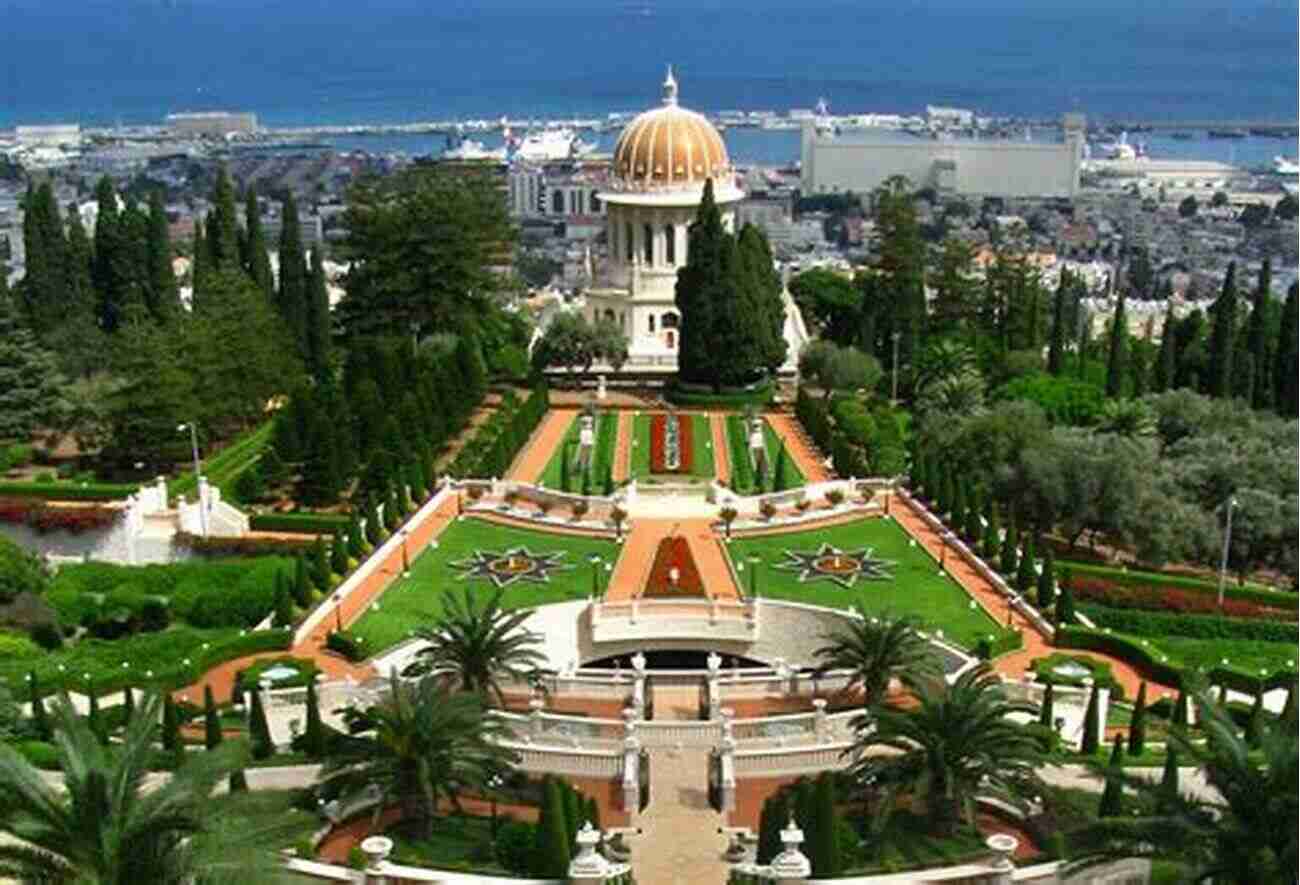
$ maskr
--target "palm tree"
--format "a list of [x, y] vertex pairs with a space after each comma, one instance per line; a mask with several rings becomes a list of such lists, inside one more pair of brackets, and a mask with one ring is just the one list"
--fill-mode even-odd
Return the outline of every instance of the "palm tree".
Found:
[[160, 695], [144, 696], [128, 721], [119, 743], [102, 745], [65, 696], [52, 703], [51, 711], [64, 788], [53, 785], [8, 745], [0, 745], [0, 831], [9, 837], [0, 846], [0, 876], [26, 882], [123, 884], [134, 883], [202, 883], [228, 876], [231, 881], [267, 881], [274, 873], [270, 857], [242, 851], [233, 860], [226, 845], [224, 863], [217, 869], [204, 838], [212, 815], [210, 797], [215, 787], [246, 762], [248, 751], [244, 742], [226, 742], [211, 751], [190, 754], [176, 771], [156, 785], [144, 788], [149, 763], [154, 756], [162, 703]]
[[482, 785], [512, 764], [513, 753], [498, 743], [507, 733], [500, 720], [487, 715], [481, 694], [453, 691], [446, 681], [433, 674], [415, 682], [405, 682], [392, 675], [386, 696], [368, 708], [345, 710], [344, 718], [353, 736], [334, 741], [323, 764], [322, 784], [348, 798], [376, 786], [382, 798], [374, 813], [376, 824], [383, 809], [394, 801], [401, 804], [406, 815], [426, 820], [431, 836], [439, 797], [445, 797], [459, 810], [458, 794], [468, 786]]
[[505, 674], [526, 679], [546, 659], [535, 647], [542, 636], [521, 626], [532, 614], [528, 610], [504, 611], [501, 605], [503, 593], [499, 588], [480, 608], [467, 588], [462, 597], [448, 595], [445, 611], [435, 625], [417, 630], [417, 635], [431, 644], [420, 652], [431, 671], [451, 671], [463, 691], [480, 694], [492, 694], [500, 705], [504, 705], [504, 698], [498, 679]]
[[1157, 432], [1157, 416], [1150, 406], [1139, 400], [1107, 400], [1102, 407], [1098, 430], [1103, 433], [1111, 433], [1131, 438], [1153, 438]]
[[[1035, 770], [1043, 764], [1043, 752], [1032, 730], [1008, 717], [1014, 713], [1035, 714], [1036, 706], [1009, 701], [999, 678], [985, 664], [963, 672], [950, 687], [941, 678], [922, 681], [916, 686], [917, 705], [908, 709], [881, 708], [870, 728], [860, 730], [851, 753], [851, 773], [862, 786], [883, 792], [885, 799], [880, 806], [886, 816], [898, 791], [912, 792], [924, 803], [932, 832], [943, 837], [953, 834], [962, 819], [974, 827], [974, 803], [977, 793], [1024, 808], [1027, 798], [1043, 790]], [[880, 754], [881, 748], [897, 752]]]
[[1259, 750], [1253, 753], [1225, 710], [1204, 689], [1193, 694], [1205, 742], [1192, 741], [1182, 729], [1171, 730], [1168, 747], [1201, 770], [1206, 782], [1218, 793], [1216, 797], [1186, 793], [1176, 796], [1162, 795], [1157, 779], [1124, 774], [1123, 785], [1138, 794], [1152, 814], [1135, 819], [1105, 819], [1071, 835], [1075, 849], [1074, 866], [1086, 866], [1118, 858], [1138, 856], [1177, 861], [1189, 868], [1192, 881], [1224, 885], [1269, 882], [1296, 883], [1298, 865], [1297, 834], [1300, 829], [1300, 755], [1296, 735], [1276, 721], [1267, 722], [1261, 730]]
[[832, 670], [850, 670], [851, 674], [848, 689], [858, 688], [862, 691], [865, 707], [873, 708], [885, 699], [891, 679], [895, 678], [908, 687], [914, 687], [919, 681], [940, 676], [940, 667], [929, 642], [920, 635], [913, 620], [908, 618], [870, 617], [858, 606], [857, 617], [823, 635], [826, 644], [815, 650], [814, 655], [822, 662], [815, 673], [819, 677]]

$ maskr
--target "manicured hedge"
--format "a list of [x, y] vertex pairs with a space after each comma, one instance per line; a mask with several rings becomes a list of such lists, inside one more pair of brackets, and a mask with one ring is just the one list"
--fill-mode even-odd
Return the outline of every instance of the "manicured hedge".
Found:
[[279, 532], [330, 535], [347, 528], [351, 520], [347, 515], [299, 513], [284, 513], [282, 514], [260, 514], [250, 517], [250, 529], [254, 531]]
[[292, 556], [311, 547], [315, 538], [305, 535], [294, 538], [265, 538], [242, 536], [202, 536], [179, 531], [175, 537], [176, 543], [203, 557], [247, 557]]
[[1199, 639], [1237, 639], [1258, 641], [1295, 643], [1300, 641], [1300, 631], [1295, 623], [1286, 623], [1261, 619], [1232, 618], [1208, 615], [1170, 614], [1113, 608], [1091, 604], [1076, 604], [1076, 609], [1099, 627], [1143, 637], [1178, 636]]
[[878, 407], [873, 411], [854, 397], [836, 397], [829, 408], [824, 401], [814, 399], [801, 388], [796, 401], [796, 414], [813, 440], [822, 451], [830, 454], [836, 473], [842, 477], [893, 476], [906, 470], [907, 458], [898, 413], [889, 407]]
[[512, 392], [507, 391], [500, 406], [487, 422], [479, 426], [473, 437], [466, 443], [448, 469], [450, 474], [458, 478], [487, 478], [504, 476], [519, 450], [526, 444], [532, 433], [549, 409], [549, 393], [544, 383], [532, 391], [522, 404]]
[[1226, 595], [1221, 610], [1215, 595], [1196, 589], [1123, 584], [1106, 577], [1072, 574], [1068, 583], [1077, 601], [1095, 604], [1114, 609], [1127, 609], [1183, 615], [1207, 615], [1295, 622], [1299, 613], [1295, 608], [1263, 605]]
[[732, 488], [741, 493], [748, 493], [754, 491], [755, 479], [748, 443], [748, 433], [744, 417], [739, 415], [729, 415], [725, 419], [732, 476], [731, 483]]
[[1126, 662], [1141, 670], [1152, 679], [1163, 684], [1177, 687], [1182, 685], [1183, 669], [1172, 662], [1163, 662], [1154, 650], [1126, 637], [1071, 625], [1063, 625], [1056, 630], [1054, 645], [1059, 648], [1096, 651], [1110, 655]]
[[[1126, 570], [1093, 564], [1057, 559], [1056, 566], [1058, 574], [1064, 569], [1068, 569], [1076, 576], [1087, 575], [1107, 579], [1117, 584], [1132, 587], [1178, 588], [1217, 595], [1217, 587], [1214, 582], [1192, 578], [1151, 572]], [[1230, 583], [1225, 588], [1225, 598], [1232, 598], [1272, 607], [1296, 609], [1300, 606], [1300, 596], [1282, 591], [1240, 587]]]
[[1004, 630], [997, 634], [981, 637], [976, 644], [976, 656], [983, 660], [991, 660], [1004, 654], [1021, 649], [1023, 645], [1023, 636], [1019, 631], [1011, 630]]
[[0, 497], [23, 497], [50, 500], [77, 500], [98, 501], [119, 500], [127, 498], [139, 489], [139, 485], [98, 483], [90, 484], [50, 483], [26, 483], [4, 482], [0, 484]]
[[751, 389], [715, 391], [707, 390], [697, 390], [674, 381], [665, 386], [665, 399], [678, 405], [727, 409], [741, 408], [752, 405], [758, 407], [768, 405], [773, 399], [775, 389], [771, 381], [765, 381]]
[[[1125, 696], [1123, 686], [1115, 680], [1110, 663], [1086, 656], [1074, 656], [1062, 653], [1054, 653], [1045, 657], [1035, 659], [1031, 665], [1037, 677], [1038, 682], [1072, 686], [1083, 686], [1085, 678], [1090, 678], [1100, 687], [1111, 690], [1111, 700], [1123, 700]], [[1073, 663], [1086, 669], [1092, 674], [1088, 677], [1068, 676], [1055, 672], [1055, 668], [1066, 663]]]

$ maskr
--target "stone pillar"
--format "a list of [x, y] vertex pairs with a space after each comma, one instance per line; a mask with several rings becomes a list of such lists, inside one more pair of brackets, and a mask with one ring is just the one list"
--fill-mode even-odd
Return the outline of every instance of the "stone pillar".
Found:
[[801, 851], [799, 847], [804, 841], [804, 834], [791, 817], [787, 827], [781, 831], [782, 852], [775, 857], [770, 865], [771, 881], [777, 885], [805, 885], [811, 874], [811, 862]]
[[992, 853], [989, 863], [990, 874], [989, 885], [1011, 885], [1014, 875], [1014, 865], [1011, 859], [1018, 845], [1018, 840], [1013, 836], [1006, 834], [995, 834], [987, 838], [985, 843]]
[[623, 719], [624, 739], [636, 738], [637, 712], [633, 707], [624, 707], [621, 714]]
[[830, 727], [826, 711], [827, 701], [822, 698], [813, 699], [814, 712], [814, 732], [817, 743], [830, 743]]
[[709, 718], [713, 720], [719, 718], [721, 706], [720, 687], [720, 670], [722, 659], [716, 652], [711, 652], [707, 660], [708, 670], [707, 683]]
[[591, 822], [587, 821], [575, 836], [576, 848], [575, 854], [569, 865], [568, 874], [570, 885], [602, 885], [611, 864], [596, 849], [602, 840], [601, 832], [593, 828]]
[[366, 860], [366, 864], [364, 872], [364, 885], [387, 885], [388, 880], [386, 876], [387, 858], [391, 853], [393, 846], [392, 840], [384, 836], [377, 835], [368, 837], [361, 842], [360, 848]]
[[597, 379], [597, 399], [604, 400], [607, 396], [607, 380], [605, 374], [600, 374]]
[[736, 794], [735, 765], [735, 753], [737, 746], [736, 740], [729, 734], [725, 734], [720, 743], [720, 799], [721, 809], [724, 813], [735, 810]]
[[721, 720], [721, 739], [724, 740], [734, 738], [734, 710], [731, 708], [721, 708], [719, 712]]
[[640, 812], [639, 778], [640, 754], [640, 742], [634, 735], [623, 739], [623, 807], [633, 821]]

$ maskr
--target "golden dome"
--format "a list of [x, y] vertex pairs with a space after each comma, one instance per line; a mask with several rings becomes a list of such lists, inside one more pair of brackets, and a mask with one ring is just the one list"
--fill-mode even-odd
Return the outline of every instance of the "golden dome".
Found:
[[705, 116], [678, 106], [676, 81], [670, 68], [663, 86], [664, 95], [663, 106], [640, 114], [622, 131], [614, 150], [613, 172], [624, 187], [654, 189], [684, 185], [701, 185], [706, 179], [723, 177], [732, 171], [722, 137]]

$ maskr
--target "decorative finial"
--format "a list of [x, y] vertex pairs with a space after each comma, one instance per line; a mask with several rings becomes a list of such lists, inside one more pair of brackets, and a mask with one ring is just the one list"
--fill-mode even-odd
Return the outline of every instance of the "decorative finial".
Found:
[[666, 77], [663, 84], [663, 99], [665, 105], [677, 105], [678, 85], [673, 73], [672, 66], [668, 64]]

